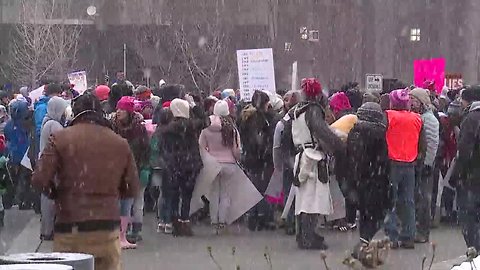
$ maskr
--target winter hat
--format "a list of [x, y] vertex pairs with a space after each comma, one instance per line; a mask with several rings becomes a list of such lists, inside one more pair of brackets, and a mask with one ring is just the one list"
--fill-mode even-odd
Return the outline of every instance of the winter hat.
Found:
[[221, 94], [221, 98], [224, 99], [230, 97], [236, 98], [235, 97], [235, 91], [232, 89], [227, 89], [223, 90]]
[[461, 94], [461, 98], [464, 100], [468, 102], [480, 101], [480, 85], [476, 85], [474, 86], [470, 86], [463, 90]]
[[416, 88], [410, 91], [410, 96], [417, 99], [419, 101], [424, 105], [427, 106], [431, 105], [431, 101], [430, 98], [429, 93], [426, 89], [420, 88]]
[[110, 92], [111, 91], [109, 87], [105, 85], [100, 85], [98, 86], [97, 86], [94, 92], [95, 96], [101, 101], [107, 100], [109, 96]]
[[171, 101], [167, 101], [162, 104], [162, 108], [169, 108], [171, 104]]
[[358, 109], [357, 114], [359, 120], [368, 121], [380, 122], [384, 122], [385, 120], [385, 116], [381, 107], [380, 104], [372, 102], [366, 102]]
[[151, 103], [153, 107], [154, 108], [155, 108], [159, 105], [160, 101], [160, 97], [153, 95], [152, 95], [150, 99]]
[[283, 109], [284, 104], [283, 100], [281, 96], [277, 94], [273, 94], [271, 98], [270, 96], [270, 103], [275, 111], [279, 111]]
[[390, 104], [391, 109], [392, 108], [403, 109], [408, 109], [409, 107], [409, 100], [410, 102], [409, 94], [407, 89], [398, 89], [393, 91], [389, 94]]
[[217, 90], [216, 92], [215, 90], [212, 94], [212, 96], [216, 97], [217, 99], [221, 99], [222, 98], [222, 94], [221, 91]]
[[461, 102], [457, 100], [455, 100], [449, 104], [447, 111], [447, 115], [450, 116], [457, 116], [461, 115], [462, 111]]
[[436, 92], [435, 87], [435, 81], [431, 80], [425, 80], [423, 84], [423, 88], [429, 90], [431, 92]]
[[124, 110], [133, 114], [135, 105], [134, 102], [134, 98], [129, 96], [124, 96], [118, 101], [117, 106], [117, 110]]
[[173, 100], [170, 105], [170, 109], [172, 112], [174, 117], [184, 118], [189, 119], [190, 113], [190, 107], [188, 101], [181, 99], [176, 98], [176, 99]]
[[317, 79], [313, 78], [303, 78], [302, 81], [301, 86], [304, 93], [308, 98], [313, 98], [319, 96], [322, 92], [322, 87], [320, 83]]
[[351, 109], [352, 107], [348, 98], [344, 92], [336, 92], [331, 98], [329, 104], [335, 115], [342, 111]]
[[25, 96], [26, 97], [30, 96], [29, 95], [29, 91], [28, 87], [24, 86], [25, 87], [21, 87], [19, 91], [20, 93], [21, 94]]
[[213, 113], [217, 116], [228, 116], [229, 114], [229, 107], [227, 101], [221, 100], [219, 102], [218, 100], [215, 104]]

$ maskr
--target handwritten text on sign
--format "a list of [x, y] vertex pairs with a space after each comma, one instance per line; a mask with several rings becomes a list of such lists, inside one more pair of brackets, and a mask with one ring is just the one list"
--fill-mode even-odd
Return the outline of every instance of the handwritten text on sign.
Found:
[[266, 49], [238, 50], [237, 53], [237, 61], [239, 77], [240, 91], [242, 100], [249, 102], [251, 101], [253, 93], [258, 90], [263, 91], [268, 91], [276, 94], [274, 67], [273, 58], [273, 51], [270, 47]]

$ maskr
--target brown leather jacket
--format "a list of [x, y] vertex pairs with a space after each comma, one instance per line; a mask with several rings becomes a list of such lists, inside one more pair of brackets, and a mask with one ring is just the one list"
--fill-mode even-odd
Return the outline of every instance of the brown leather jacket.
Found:
[[109, 128], [89, 122], [83, 122], [79, 123], [60, 131], [52, 136], [37, 165], [32, 178], [32, 185], [54, 200], [56, 207], [56, 223], [74, 223], [90, 221], [119, 221], [119, 198], [134, 198], [139, 191], [139, 179], [135, 162], [127, 141], [116, 134]]

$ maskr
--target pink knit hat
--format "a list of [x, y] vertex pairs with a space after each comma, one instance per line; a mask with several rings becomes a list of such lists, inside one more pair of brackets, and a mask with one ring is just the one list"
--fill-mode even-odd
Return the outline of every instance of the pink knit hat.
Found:
[[342, 111], [351, 109], [352, 108], [350, 102], [348, 98], [344, 92], [339, 92], [332, 95], [332, 96], [329, 103], [331, 108], [335, 115]]
[[410, 92], [406, 89], [399, 89], [392, 91], [389, 96], [391, 108], [403, 108], [408, 109], [410, 100], [409, 93]]
[[134, 112], [134, 106], [135, 108], [134, 102], [134, 98], [130, 96], [124, 96], [118, 101], [117, 105], [117, 109], [124, 110], [128, 112]]
[[105, 85], [100, 85], [98, 86], [97, 86], [94, 92], [94, 93], [100, 101], [103, 101], [108, 99], [110, 91], [111, 91], [109, 87]]

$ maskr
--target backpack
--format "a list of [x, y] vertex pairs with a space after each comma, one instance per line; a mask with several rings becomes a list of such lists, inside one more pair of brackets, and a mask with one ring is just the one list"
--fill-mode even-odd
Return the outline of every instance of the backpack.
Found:
[[284, 124], [284, 128], [281, 134], [280, 144], [280, 148], [282, 152], [285, 155], [283, 160], [284, 162], [284, 167], [288, 169], [292, 169], [293, 170], [295, 154], [296, 154], [296, 149], [293, 141], [292, 132], [292, 118], [288, 119], [290, 120], [285, 120], [284, 118], [280, 121]]

